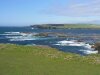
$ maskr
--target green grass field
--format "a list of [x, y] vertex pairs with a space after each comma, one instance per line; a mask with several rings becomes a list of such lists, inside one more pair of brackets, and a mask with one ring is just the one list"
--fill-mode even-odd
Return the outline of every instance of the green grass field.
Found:
[[4, 45], [5, 44], [0, 44], [0, 75], [100, 75], [100, 56], [99, 54], [95, 55], [84, 56], [80, 56], [75, 54], [65, 53], [49, 47], [37, 46], [21, 46], [8, 44]]

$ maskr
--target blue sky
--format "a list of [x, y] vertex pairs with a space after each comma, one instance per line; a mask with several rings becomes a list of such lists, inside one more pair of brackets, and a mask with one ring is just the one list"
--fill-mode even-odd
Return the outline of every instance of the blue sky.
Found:
[[100, 0], [0, 0], [0, 26], [3, 25], [26, 25], [37, 24], [54, 23], [82, 23], [86, 22], [99, 21], [100, 15]]

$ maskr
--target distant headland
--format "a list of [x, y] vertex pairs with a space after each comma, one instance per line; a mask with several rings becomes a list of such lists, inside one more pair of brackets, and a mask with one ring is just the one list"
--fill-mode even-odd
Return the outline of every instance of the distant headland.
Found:
[[46, 29], [75, 29], [73, 28], [80, 29], [100, 29], [100, 25], [94, 24], [39, 24], [35, 25], [29, 25], [33, 28]]

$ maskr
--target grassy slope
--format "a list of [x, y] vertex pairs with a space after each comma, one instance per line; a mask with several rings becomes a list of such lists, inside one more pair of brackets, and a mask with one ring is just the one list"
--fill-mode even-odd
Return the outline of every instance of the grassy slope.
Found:
[[61, 29], [66, 28], [87, 28], [92, 29], [97, 28], [95, 29], [100, 29], [100, 25], [90, 24], [64, 24], [64, 26], [58, 26], [60, 25], [56, 26], [48, 26], [48, 24], [45, 24], [41, 25], [41, 26], [49, 28], [47, 27], [49, 27], [53, 28], [51, 27], [59, 28], [63, 28]]
[[81, 57], [78, 55], [66, 53], [64, 53], [48, 47], [45, 48], [40, 46], [39, 47], [35, 46], [31, 47], [33, 46], [25, 46], [9, 45], [10, 44], [5, 45], [1, 44], [0, 47], [0, 75], [100, 75], [100, 55], [93, 55], [85, 57]]
[[95, 25], [83, 24], [79, 24], [67, 25], [65, 23], [64, 27], [67, 28], [91, 28], [89, 29], [94, 28], [100, 28], [100, 25]]

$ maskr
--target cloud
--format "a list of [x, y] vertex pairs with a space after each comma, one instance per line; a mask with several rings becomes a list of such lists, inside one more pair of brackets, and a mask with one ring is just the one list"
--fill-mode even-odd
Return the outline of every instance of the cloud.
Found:
[[69, 4], [65, 4], [63, 5], [59, 3], [60, 4], [56, 4], [50, 7], [46, 12], [47, 13], [57, 15], [64, 16], [77, 17], [89, 17], [94, 16], [92, 17], [99, 16], [100, 16], [100, 0], [87, 0], [87, 2], [82, 3], [84, 2], [78, 2], [74, 3], [67, 5]]

